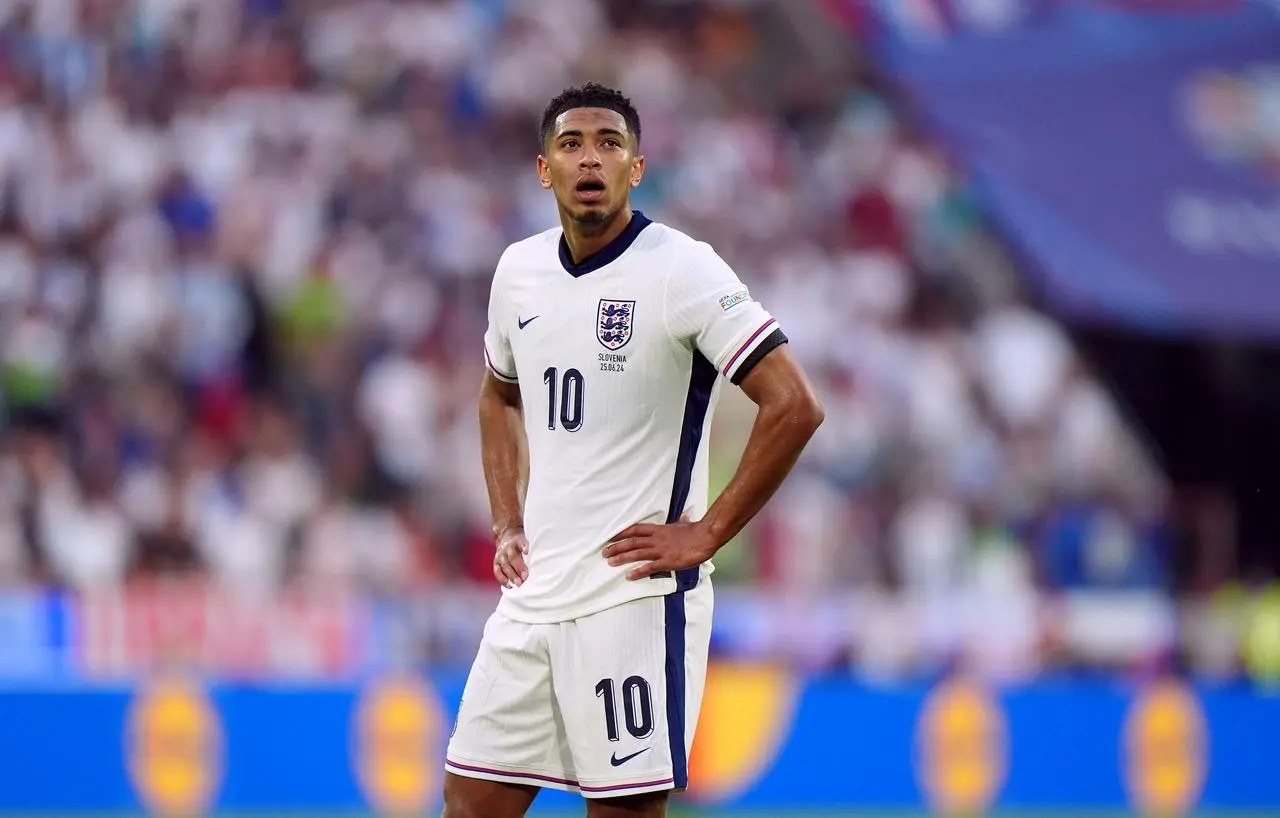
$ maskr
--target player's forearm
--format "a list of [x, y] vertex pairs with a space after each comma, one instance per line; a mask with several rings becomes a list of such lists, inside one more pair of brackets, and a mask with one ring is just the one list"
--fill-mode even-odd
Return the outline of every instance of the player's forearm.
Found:
[[823, 420], [823, 410], [816, 400], [807, 395], [798, 395], [777, 404], [766, 404], [760, 408], [736, 473], [702, 520], [718, 547], [728, 542], [753, 518], [775, 493], [794, 466], [800, 454]]
[[508, 530], [524, 528], [520, 490], [520, 442], [523, 431], [520, 408], [496, 394], [481, 395], [479, 403], [479, 419], [483, 468], [491, 509], [495, 537]]

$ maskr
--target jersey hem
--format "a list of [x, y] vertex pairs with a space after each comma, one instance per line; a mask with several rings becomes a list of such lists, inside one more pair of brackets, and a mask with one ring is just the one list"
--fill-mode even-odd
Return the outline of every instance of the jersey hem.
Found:
[[692, 587], [681, 589], [675, 576], [633, 581], [637, 583], [650, 582], [655, 584], [654, 592], [635, 595], [602, 604], [586, 604], [568, 609], [567, 613], [548, 614], [544, 616], [532, 615], [518, 608], [519, 603], [509, 602], [509, 597], [504, 593], [497, 603], [496, 612], [509, 620], [532, 625], [553, 624], [575, 620], [635, 601], [657, 597], [666, 597], [680, 590], [691, 591], [706, 582], [710, 582], [715, 570], [714, 561], [708, 561], [698, 565], [698, 578]]
[[552, 624], [571, 621], [596, 614], [637, 600], [666, 596], [677, 591], [675, 577], [637, 580], [633, 583], [653, 583], [652, 592], [638, 593], [614, 600], [607, 600], [601, 603], [586, 603], [554, 613], [549, 612], [543, 615], [531, 613], [504, 593], [496, 608], [496, 612], [513, 621], [529, 624]]

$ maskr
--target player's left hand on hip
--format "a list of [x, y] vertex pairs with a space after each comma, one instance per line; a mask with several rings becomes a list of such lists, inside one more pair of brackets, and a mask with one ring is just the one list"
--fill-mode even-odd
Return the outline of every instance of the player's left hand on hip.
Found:
[[627, 572], [627, 580], [635, 580], [666, 571], [673, 571], [698, 565], [712, 558], [718, 546], [702, 524], [688, 522], [686, 517], [682, 517], [680, 522], [665, 525], [637, 524], [626, 529], [610, 540], [602, 553], [612, 567], [633, 563], [644, 563]]

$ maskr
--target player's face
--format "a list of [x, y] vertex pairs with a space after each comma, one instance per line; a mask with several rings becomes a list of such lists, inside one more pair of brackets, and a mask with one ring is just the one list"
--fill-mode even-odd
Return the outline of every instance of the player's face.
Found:
[[539, 176], [544, 187], [554, 191], [560, 210], [580, 225], [606, 224], [627, 204], [630, 189], [638, 185], [643, 174], [644, 159], [636, 154], [634, 136], [630, 134], [623, 116], [611, 110], [598, 108], [579, 108], [566, 111], [558, 117], [544, 155], [538, 157]]

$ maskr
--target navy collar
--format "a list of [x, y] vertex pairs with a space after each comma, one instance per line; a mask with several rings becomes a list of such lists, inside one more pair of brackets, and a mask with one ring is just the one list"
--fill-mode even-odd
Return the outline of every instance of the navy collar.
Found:
[[643, 213], [637, 210], [632, 212], [632, 217], [623, 232], [602, 249], [578, 263], [574, 264], [566, 239], [562, 233], [559, 243], [559, 258], [564, 270], [576, 278], [606, 266], [619, 258], [634, 242], [645, 228], [652, 223]]

